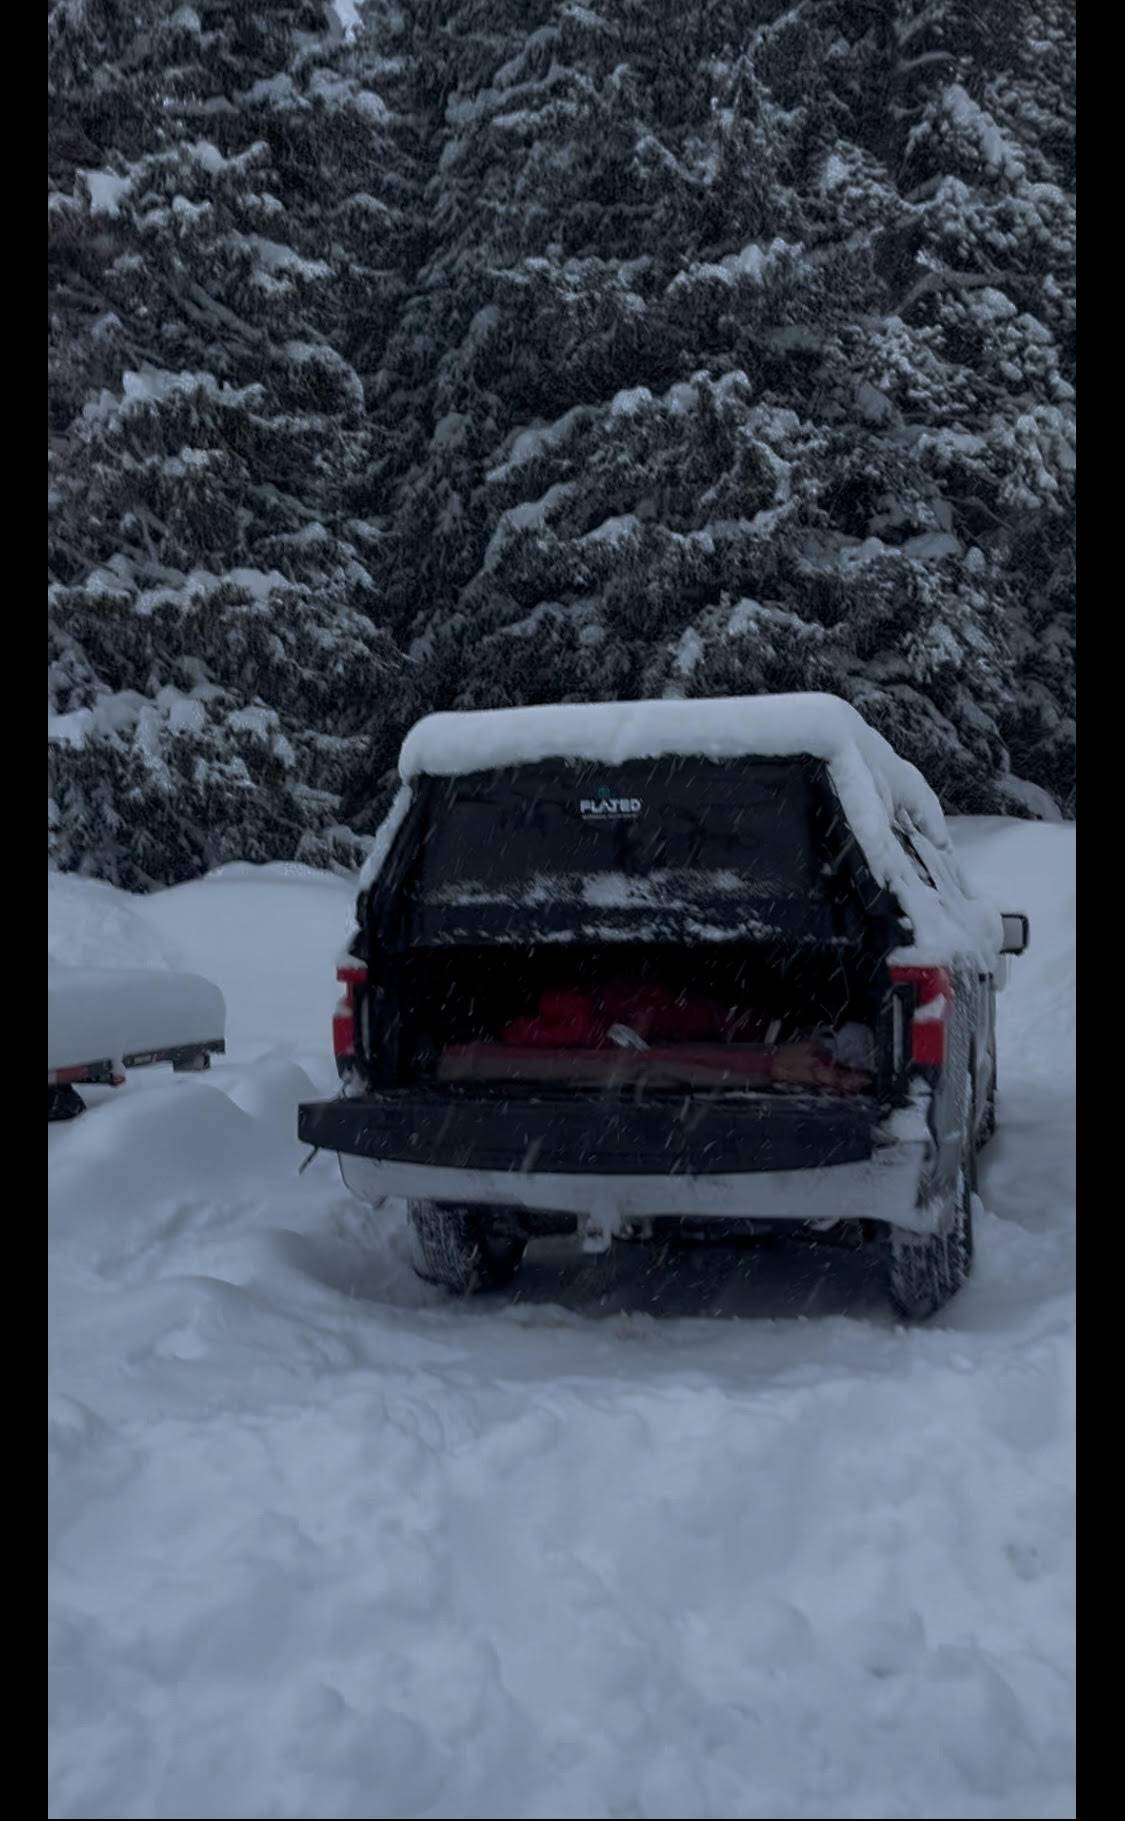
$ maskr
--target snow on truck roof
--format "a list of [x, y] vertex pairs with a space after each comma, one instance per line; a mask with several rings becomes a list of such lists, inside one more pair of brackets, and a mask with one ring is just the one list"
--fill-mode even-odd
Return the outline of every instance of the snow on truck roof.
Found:
[[[377, 837], [360, 879], [364, 889], [375, 880], [409, 805], [411, 781], [423, 777], [447, 777], [556, 759], [614, 763], [660, 757], [738, 758], [811, 756], [825, 762], [851, 829], [876, 879], [892, 891], [915, 931], [909, 957], [935, 961], [966, 954], [991, 967], [1000, 952], [1001, 924], [994, 907], [972, 896], [960, 874], [940, 803], [923, 778], [846, 700], [827, 694], [802, 694], [557, 705], [434, 714], [418, 722], [403, 742], [398, 766], [403, 785]], [[906, 824], [938, 889], [927, 884], [893, 830]]]

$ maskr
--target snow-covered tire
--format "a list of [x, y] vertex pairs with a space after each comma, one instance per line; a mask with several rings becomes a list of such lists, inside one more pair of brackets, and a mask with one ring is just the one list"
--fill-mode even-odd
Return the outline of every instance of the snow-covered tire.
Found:
[[74, 1087], [68, 1084], [48, 1086], [48, 1122], [72, 1119], [86, 1111], [86, 1104]]
[[925, 1320], [947, 1305], [968, 1280], [973, 1260], [973, 1204], [976, 1186], [975, 1149], [971, 1141], [972, 1119], [966, 1120], [955, 1187], [948, 1197], [935, 1233], [923, 1236], [902, 1229], [892, 1228], [888, 1245], [888, 1288], [891, 1302], [900, 1316], [909, 1321]]
[[977, 1138], [977, 1149], [981, 1150], [995, 1135], [997, 1128], [996, 1093], [996, 1083], [994, 1071]]
[[407, 1204], [412, 1232], [413, 1270], [423, 1280], [463, 1295], [504, 1287], [512, 1281], [522, 1260], [528, 1240], [514, 1230], [504, 1213], [486, 1206], [472, 1207], [418, 1201]]

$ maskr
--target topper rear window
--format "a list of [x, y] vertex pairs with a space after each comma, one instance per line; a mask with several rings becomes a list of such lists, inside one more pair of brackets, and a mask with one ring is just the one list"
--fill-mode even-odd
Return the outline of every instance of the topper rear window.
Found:
[[723, 923], [783, 903], [807, 905], [821, 897], [822, 864], [815, 828], [815, 761], [664, 758], [609, 767], [557, 761], [427, 781], [419, 852], [410, 887], [416, 939], [449, 924], [452, 913], [488, 922], [488, 912], [524, 910], [535, 924], [563, 924], [583, 919], [682, 914]]

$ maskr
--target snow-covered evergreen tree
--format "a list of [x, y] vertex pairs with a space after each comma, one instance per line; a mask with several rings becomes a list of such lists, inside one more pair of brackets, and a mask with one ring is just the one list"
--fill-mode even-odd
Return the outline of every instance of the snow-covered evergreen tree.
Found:
[[1073, 396], [1068, 375], [1073, 257], [1064, 7], [1040, 17], [947, 4], [872, 6], [814, 0], [799, 9], [681, 8], [673, 33], [662, 7], [523, 6], [503, 31], [504, 8], [452, 8], [428, 251], [405, 333], [433, 366], [430, 417], [419, 420], [387, 533], [404, 548], [395, 607], [432, 699], [444, 705], [621, 693], [839, 687], [933, 776], [953, 808], [1042, 807], [1072, 795], [1069, 639]]
[[349, 68], [352, 54], [320, 5], [175, 6], [152, 0], [137, 9], [63, 0], [52, 11], [54, 96], [52, 227], [53, 404], [50, 598], [54, 835], [58, 860], [134, 884], [188, 876], [227, 857], [353, 859], [356, 845], [341, 823], [356, 764], [387, 741], [385, 703], [401, 666], [379, 626], [378, 534], [364, 516], [371, 439], [357, 363], [374, 357], [397, 296], [395, 207], [378, 194], [384, 169], [385, 107]]
[[58, 859], [135, 882], [178, 876], [230, 855], [344, 857], [385, 801], [395, 741], [429, 708], [639, 694], [826, 688], [843, 692], [927, 771], [951, 808], [1045, 813], [1073, 804], [1073, 7], [1065, 0], [885, 0], [656, 5], [652, 0], [369, 0], [338, 15], [330, 6], [59, 0], [52, 11], [52, 632]]

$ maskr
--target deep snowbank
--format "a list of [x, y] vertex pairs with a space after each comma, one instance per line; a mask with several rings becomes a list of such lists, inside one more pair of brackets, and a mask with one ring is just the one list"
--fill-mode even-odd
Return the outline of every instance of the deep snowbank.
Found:
[[955, 825], [958, 848], [979, 886], [1032, 915], [1032, 943], [1002, 1000], [1000, 1134], [985, 1170], [977, 1271], [969, 1290], [931, 1327], [897, 1330], [863, 1273], [780, 1256], [755, 1266], [711, 1253], [654, 1276], [649, 1255], [620, 1248], [602, 1265], [549, 1246], [529, 1257], [517, 1298], [453, 1306], [409, 1276], [397, 1214], [365, 1215], [322, 1157], [300, 1178], [292, 1112], [303, 1094], [334, 1091], [328, 1036], [334, 958], [351, 918], [351, 886], [294, 868], [241, 868], [143, 900], [73, 880], [55, 884], [52, 913], [90, 965], [122, 963], [121, 943], [215, 979], [227, 997], [229, 1056], [205, 1079], [139, 1075], [72, 1125], [51, 1130], [51, 1814], [55, 1816], [1064, 1816], [1073, 1814], [1073, 828], [988, 821]]

